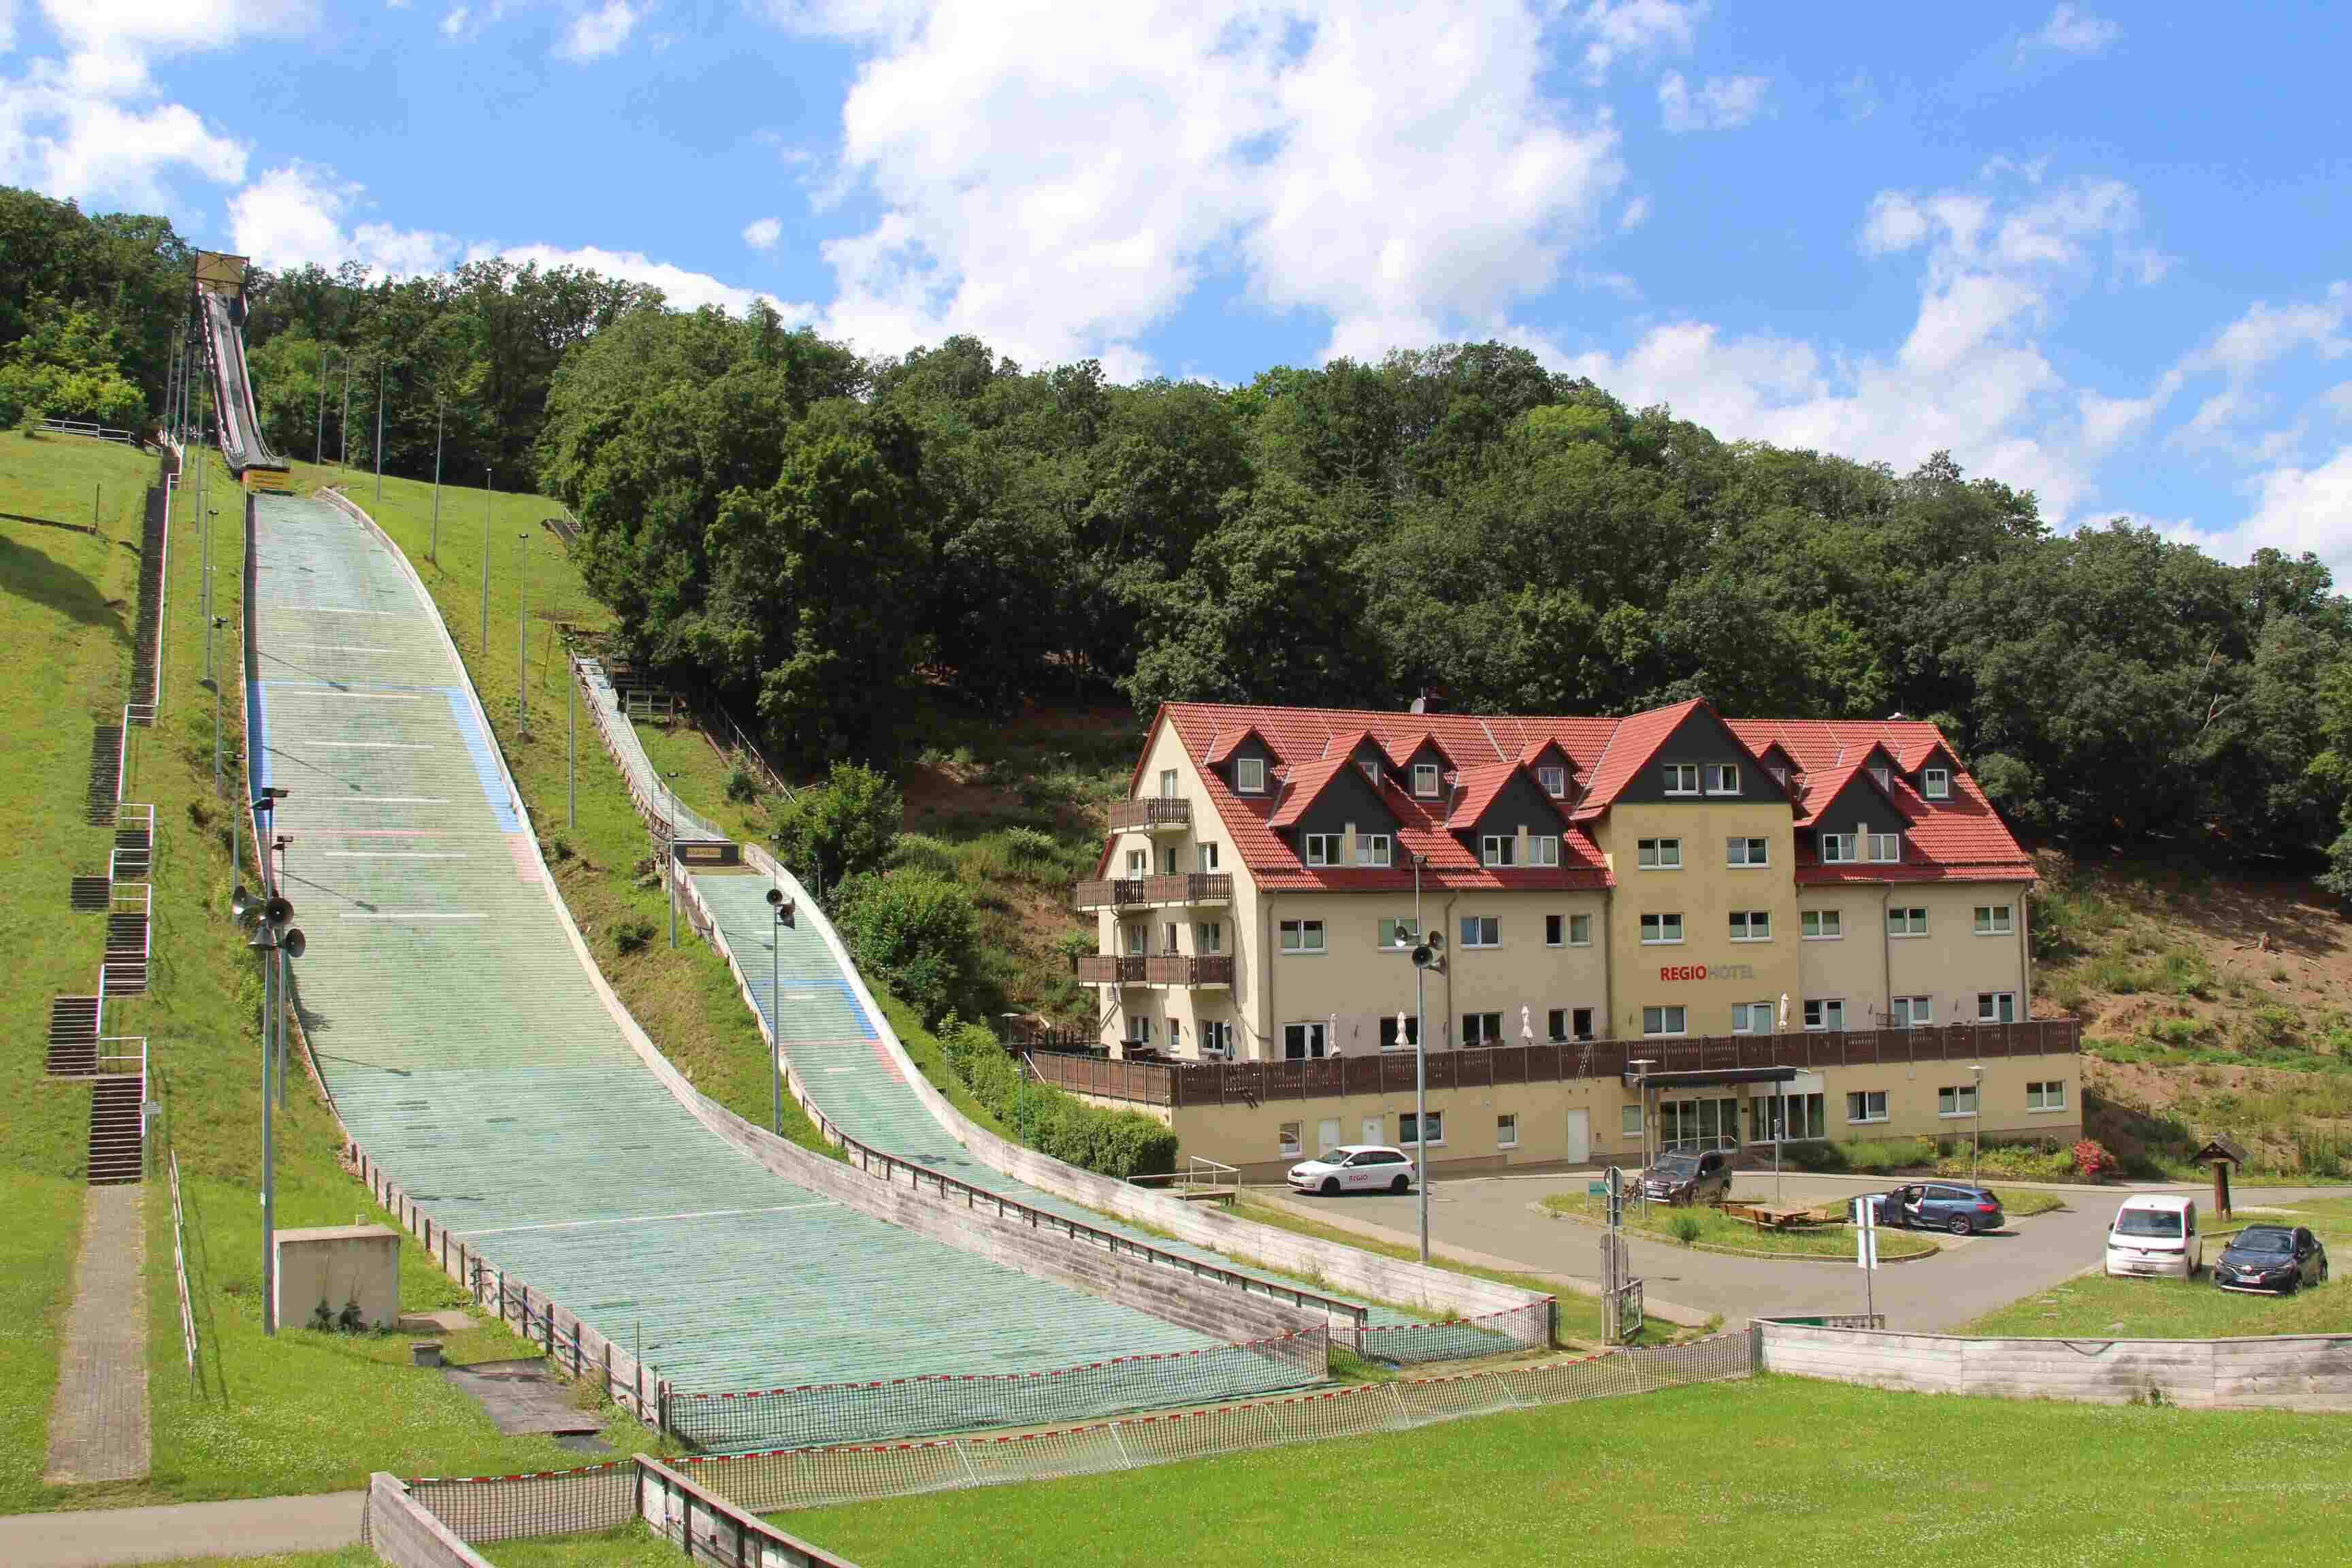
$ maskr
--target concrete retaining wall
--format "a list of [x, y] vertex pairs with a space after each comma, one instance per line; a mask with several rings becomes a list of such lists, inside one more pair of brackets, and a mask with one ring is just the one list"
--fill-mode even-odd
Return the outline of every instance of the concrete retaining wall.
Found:
[[2282, 1336], [2211, 1340], [1982, 1338], [1823, 1328], [1765, 1321], [1757, 1324], [1764, 1370], [1904, 1390], [2120, 1404], [2151, 1399], [2189, 1407], [2261, 1407], [2331, 1411], [2352, 1410], [2352, 1335]]
[[640, 1514], [657, 1536], [681, 1547], [686, 1556], [723, 1568], [856, 1568], [849, 1560], [825, 1552], [763, 1521], [699, 1486], [692, 1478], [642, 1454], [636, 1457]]
[[366, 1502], [365, 1536], [378, 1557], [394, 1568], [492, 1568], [489, 1563], [411, 1497], [405, 1486], [394, 1476], [379, 1472], [371, 1476]]

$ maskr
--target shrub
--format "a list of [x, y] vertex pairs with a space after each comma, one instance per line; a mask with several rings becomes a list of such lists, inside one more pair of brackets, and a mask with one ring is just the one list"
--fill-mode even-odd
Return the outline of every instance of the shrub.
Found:
[[749, 771], [740, 766], [731, 770], [725, 789], [726, 799], [740, 804], [748, 804], [757, 799], [759, 793], [758, 782]]
[[884, 774], [862, 764], [836, 763], [824, 784], [803, 792], [783, 808], [772, 837], [784, 863], [805, 879], [814, 874], [828, 884], [845, 883], [853, 877], [882, 869], [891, 854], [903, 814], [903, 799], [897, 786]]
[[835, 921], [860, 967], [870, 975], [877, 974], [931, 1026], [968, 998], [977, 959], [973, 910], [965, 891], [954, 881], [919, 868], [903, 868], [882, 874], [856, 877], [842, 885], [835, 899]]
[[650, 922], [640, 920], [621, 921], [614, 929], [614, 940], [617, 952], [625, 955], [635, 953], [646, 948], [651, 942], [656, 929]]
[[2088, 1181], [2101, 1181], [2114, 1173], [2120, 1167], [2116, 1157], [2095, 1139], [2085, 1138], [2074, 1144], [2072, 1151], [2074, 1167], [2077, 1174]]
[[901, 832], [895, 837], [888, 861], [892, 868], [915, 867], [944, 878], [953, 878], [957, 871], [957, 858], [953, 847], [938, 838], [919, 833]]
[[1052, 1087], [1024, 1080], [1019, 1066], [987, 1028], [948, 1016], [937, 1030], [951, 1068], [992, 1115], [1043, 1153], [1118, 1180], [1173, 1171], [1179, 1140], [1171, 1129], [1140, 1113], [1103, 1110]]
[[1847, 1169], [1849, 1162], [1847, 1152], [1838, 1144], [1826, 1141], [1816, 1140], [1790, 1143], [1786, 1147], [1787, 1157], [1798, 1169], [1810, 1172], [1832, 1172]]
[[1670, 1222], [1673, 1234], [1685, 1246], [1696, 1244], [1705, 1227], [1698, 1215], [1685, 1210], [1675, 1213]]
[[1012, 864], [1025, 876], [1033, 878], [1042, 873], [1051, 878], [1057, 878], [1061, 870], [1062, 848], [1051, 835], [1033, 827], [1014, 826], [1004, 830], [1002, 837], [1007, 856]]

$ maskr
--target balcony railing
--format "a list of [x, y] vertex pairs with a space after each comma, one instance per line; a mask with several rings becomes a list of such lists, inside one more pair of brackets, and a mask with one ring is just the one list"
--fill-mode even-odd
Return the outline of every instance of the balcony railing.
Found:
[[1227, 873], [1192, 873], [1153, 877], [1144, 879], [1144, 896], [1146, 901], [1157, 904], [1226, 903], [1232, 900], [1234, 889], [1232, 875]]
[[1085, 879], [1076, 885], [1073, 906], [1080, 910], [1138, 905], [1146, 902], [1146, 879]]
[[[1648, 1059], [1654, 1075], [1782, 1066], [1801, 1068], [1979, 1061], [1986, 1058], [2074, 1053], [2080, 1049], [2080, 1021], [2068, 1018], [2003, 1025], [1960, 1025], [1922, 1028], [1554, 1043], [1432, 1051], [1426, 1059], [1427, 1087], [1437, 1089], [1629, 1076], [1632, 1060]], [[1414, 1079], [1414, 1054], [1408, 1049], [1310, 1059], [1223, 1063], [1118, 1061], [1040, 1053], [1032, 1058], [1041, 1078], [1075, 1092], [1171, 1107], [1411, 1092]]]
[[1158, 954], [1145, 958], [1145, 981], [1149, 984], [1181, 987], [1217, 985], [1231, 986], [1234, 974], [1234, 959], [1228, 954], [1191, 955], [1181, 954]]
[[1139, 955], [1082, 954], [1076, 960], [1076, 978], [1081, 984], [1136, 984], [1144, 983], [1147, 959]]
[[1116, 802], [1109, 807], [1108, 826], [1112, 832], [1189, 827], [1192, 820], [1192, 806], [1189, 799], [1156, 796]]

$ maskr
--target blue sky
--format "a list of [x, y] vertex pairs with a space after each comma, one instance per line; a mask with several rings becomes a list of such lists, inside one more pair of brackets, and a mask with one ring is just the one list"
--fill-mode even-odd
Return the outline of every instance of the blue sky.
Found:
[[691, 5], [682, 0], [0, 0], [0, 177], [86, 204], [166, 211], [192, 238], [277, 266], [352, 258], [402, 274], [492, 253], [582, 263], [660, 283], [677, 302], [741, 306], [755, 296], [876, 353], [971, 331], [1028, 365], [1094, 355], [1115, 374], [1244, 378], [1264, 367], [1470, 337], [1513, 341], [1637, 404], [1664, 402], [1724, 436], [1824, 447], [1906, 468], [1934, 450], [2036, 492], [2062, 525], [2127, 514], [2237, 560], [2260, 545], [2314, 552], [2352, 574], [2352, 236], [2341, 200], [2352, 165], [2341, 73], [2352, 22], [2319, 5], [2230, 15], [2185, 5], [1774, 6], [1631, 0], [1364, 5], [1328, 0], [1049, 5], [845, 0]]

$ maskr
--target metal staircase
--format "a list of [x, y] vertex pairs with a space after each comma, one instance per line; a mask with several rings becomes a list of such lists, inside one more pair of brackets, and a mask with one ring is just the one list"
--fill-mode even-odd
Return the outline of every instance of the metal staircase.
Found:
[[85, 1077], [95, 1073], [100, 1025], [100, 998], [94, 995], [53, 995], [50, 1005], [46, 1062], [47, 1071], [51, 1076]]

